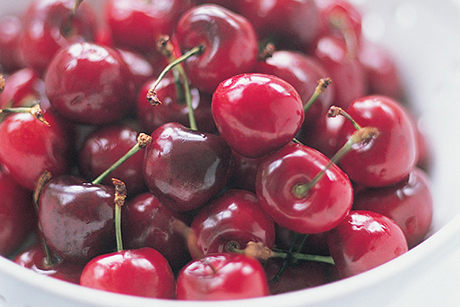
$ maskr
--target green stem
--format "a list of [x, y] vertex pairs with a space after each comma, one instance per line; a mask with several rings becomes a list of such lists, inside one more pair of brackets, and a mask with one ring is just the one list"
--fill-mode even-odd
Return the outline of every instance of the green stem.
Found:
[[121, 225], [121, 208], [124, 204], [125, 200], [127, 196], [127, 192], [125, 183], [113, 177], [112, 181], [115, 187], [115, 195], [114, 199], [115, 207], [115, 213], [114, 217], [115, 223], [115, 231], [117, 250], [119, 252], [123, 250], [122, 234]]
[[335, 263], [331, 256], [314, 255], [310, 254], [305, 254], [297, 252], [294, 252], [289, 255], [285, 252], [281, 252], [275, 251], [274, 252], [272, 257], [285, 259], [292, 258], [297, 260], [312, 261], [327, 263], [331, 264], [335, 264]]
[[340, 115], [341, 116], [342, 116], [349, 121], [350, 121], [357, 131], [358, 130], [362, 129], [362, 128], [346, 111], [339, 107], [335, 106], [331, 106], [328, 112], [328, 117], [332, 117], [332, 118]]
[[323, 78], [319, 80], [318, 79], [318, 84], [314, 92], [307, 102], [304, 106], [304, 112], [307, 112], [311, 107], [317, 99], [327, 88], [332, 82], [333, 81], [329, 78]]

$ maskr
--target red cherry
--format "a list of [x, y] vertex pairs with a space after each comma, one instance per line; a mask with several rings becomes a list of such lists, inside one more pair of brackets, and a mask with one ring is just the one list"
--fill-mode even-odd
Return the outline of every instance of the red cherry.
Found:
[[46, 93], [52, 105], [60, 115], [74, 122], [93, 125], [102, 125], [116, 121], [126, 116], [132, 109], [134, 104], [135, 88], [128, 66], [118, 52], [111, 48], [89, 43], [76, 43], [60, 50], [53, 59], [48, 68], [45, 78]]
[[166, 259], [157, 251], [151, 248], [143, 248], [135, 250], [125, 250], [109, 254], [99, 256], [91, 260], [85, 267], [81, 275], [80, 284], [87, 287], [124, 294], [146, 297], [157, 298], [170, 299], [174, 298], [175, 292], [175, 282], [173, 273]]
[[40, 101], [43, 109], [43, 104], [49, 104], [45, 95], [44, 81], [40, 77], [37, 72], [30, 68], [24, 68], [14, 72], [6, 78], [5, 84], [5, 88], [0, 96], [0, 109], [3, 109], [11, 107], [30, 107]]
[[[376, 127], [379, 131], [378, 138], [367, 143], [358, 146], [351, 152], [341, 159], [338, 165], [347, 173], [351, 180], [368, 187], [376, 187], [385, 186], [397, 183], [407, 177], [415, 165], [417, 157], [417, 144], [412, 122], [407, 112], [402, 106], [392, 99], [384, 96], [368, 96], [355, 100], [346, 111], [361, 127], [369, 126]], [[356, 129], [350, 122], [346, 120], [339, 133], [339, 144], [344, 144], [350, 136]]]
[[390, 219], [380, 214], [369, 211], [362, 210], [353, 211], [334, 229], [329, 234], [328, 243], [331, 254], [338, 269], [341, 278], [349, 277], [374, 268], [395, 258], [406, 252], [408, 248], [404, 234], [397, 224]]
[[148, 60], [148, 59], [139, 53], [125, 49], [117, 49], [128, 66], [129, 70], [131, 74], [132, 81], [134, 82], [136, 90], [136, 94], [144, 84], [155, 75], [155, 70], [152, 65]]
[[428, 176], [422, 171], [416, 168], [410, 174], [408, 178], [392, 186], [380, 188], [368, 189], [362, 191], [356, 195], [353, 205], [353, 209], [360, 210], [367, 210], [379, 213], [388, 217], [394, 221], [401, 229], [404, 233], [409, 246], [407, 247], [411, 248], [423, 241], [430, 230], [433, 212], [433, 203]]
[[229, 186], [234, 188], [247, 190], [251, 192], [255, 193], [255, 188], [257, 171], [260, 164], [263, 160], [264, 156], [257, 158], [249, 158], [241, 155], [233, 150], [234, 163], [233, 164], [232, 173], [228, 183]]
[[182, 300], [221, 300], [251, 298], [265, 296], [269, 295], [269, 290], [264, 269], [258, 260], [249, 256], [238, 254], [227, 254], [221, 254], [209, 255], [202, 259], [198, 260], [192, 262], [182, 269], [177, 279], [177, 299]]
[[32, 201], [32, 193], [28, 190], [18, 184], [0, 168], [0, 217], [1, 221], [0, 232], [0, 255], [5, 256], [9, 256], [19, 248], [23, 243], [25, 239], [29, 236], [36, 225], [36, 216], [34, 207]]
[[234, 76], [221, 83], [213, 94], [212, 105], [212, 111], [219, 133], [234, 151], [251, 158], [256, 158], [278, 149], [289, 143], [299, 131], [304, 119], [303, 104], [299, 95], [292, 85], [275, 76], [263, 74], [253, 73]]
[[197, 259], [209, 254], [226, 252], [228, 247], [229, 242], [239, 245], [240, 248], [244, 249], [249, 241], [260, 242], [265, 246], [272, 249], [275, 238], [275, 226], [272, 219], [268, 216], [260, 206], [256, 196], [252, 192], [241, 190], [231, 189], [220, 195], [200, 210], [193, 220], [191, 226], [191, 235], [193, 238], [189, 243], [189, 248], [193, 258]]
[[60, 176], [52, 179], [45, 185], [40, 194], [38, 210], [39, 226], [47, 245], [60, 257], [67, 261], [75, 263], [85, 263], [96, 256], [112, 251], [115, 246], [114, 221], [114, 187], [91, 184], [77, 177], [67, 176]]
[[183, 64], [190, 82], [200, 90], [207, 93], [212, 93], [221, 82], [237, 74], [250, 72], [255, 64], [258, 52], [257, 38], [251, 23], [245, 18], [222, 7], [211, 4], [205, 4], [192, 8], [182, 15], [175, 28], [175, 39], [181, 52], [184, 53], [198, 46], [204, 46], [202, 54], [190, 57]]
[[190, 211], [203, 205], [210, 199], [219, 193], [225, 186], [230, 175], [232, 159], [231, 150], [221, 137], [212, 134], [195, 131], [176, 123], [167, 123], [155, 130], [152, 135], [152, 142], [146, 147], [143, 170], [144, 179], [148, 187], [161, 203], [175, 211]]
[[126, 203], [123, 207], [123, 229], [124, 247], [131, 249], [135, 249], [143, 247], [150, 247], [160, 252], [169, 262], [174, 271], [181, 268], [191, 259], [183, 232], [189, 230], [184, 217], [162, 205], [152, 194], [147, 192], [139, 195]]
[[56, 262], [52, 264], [47, 264], [45, 253], [42, 244], [34, 244], [23, 251], [15, 257], [14, 262], [23, 267], [30, 269], [39, 274], [78, 284], [80, 283], [80, 276], [84, 266], [80, 264], [74, 264], [67, 261], [63, 261], [62, 259], [54, 260]]
[[2, 72], [12, 72], [23, 67], [22, 59], [20, 53], [20, 39], [22, 31], [22, 22], [19, 17], [13, 16], [2, 16], [0, 19], [0, 67], [3, 68]]

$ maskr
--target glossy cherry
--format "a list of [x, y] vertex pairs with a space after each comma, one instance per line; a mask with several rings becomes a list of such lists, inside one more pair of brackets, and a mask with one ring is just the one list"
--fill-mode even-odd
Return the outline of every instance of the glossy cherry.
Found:
[[250, 256], [232, 253], [225, 253], [206, 256], [199, 260], [194, 261], [185, 266], [179, 274], [177, 280], [177, 299], [182, 300], [216, 300], [241, 299], [265, 296], [269, 295], [269, 289], [264, 270], [260, 262]]
[[152, 143], [146, 147], [143, 170], [144, 179], [148, 187], [161, 203], [175, 211], [190, 211], [203, 205], [210, 199], [219, 193], [225, 186], [231, 172], [232, 154], [231, 150], [221, 137], [213, 134], [197, 132], [177, 123], [168, 123], [161, 126], [152, 133]]
[[249, 241], [262, 242], [267, 248], [272, 248], [275, 240], [275, 226], [273, 221], [259, 205], [256, 195], [251, 192], [243, 190], [231, 189], [222, 194], [213, 200], [199, 211], [192, 221], [189, 238], [189, 249], [193, 258], [197, 259], [209, 254], [227, 252], [229, 242], [237, 245], [239, 248], [244, 249]]
[[30, 68], [24, 68], [14, 72], [6, 78], [5, 84], [5, 88], [0, 96], [0, 109], [3, 109], [11, 107], [30, 107], [40, 101], [43, 109], [44, 105], [48, 103], [45, 94], [44, 82], [36, 71]]
[[126, 49], [117, 49], [121, 55], [123, 60], [127, 65], [131, 74], [131, 78], [134, 83], [135, 87], [135, 93], [137, 94], [141, 88], [149, 79], [153, 78], [156, 74], [156, 70], [146, 57], [139, 53]]
[[[379, 131], [378, 138], [365, 144], [358, 145], [355, 150], [346, 155], [339, 163], [342, 169], [347, 173], [351, 180], [366, 186], [373, 187], [385, 186], [397, 183], [407, 177], [415, 165], [417, 157], [417, 143], [412, 121], [409, 117], [407, 110], [394, 100], [385, 96], [367, 96], [351, 102], [353, 103], [345, 111], [362, 127], [369, 126], [376, 127]], [[350, 122], [346, 120], [339, 133], [339, 143], [345, 143], [348, 138], [356, 129]]]
[[135, 99], [135, 86], [129, 69], [119, 52], [111, 48], [91, 43], [76, 43], [60, 50], [48, 67], [45, 79], [46, 93], [54, 109], [62, 116], [74, 122], [92, 125], [104, 125], [126, 117], [133, 108]]
[[213, 95], [212, 104], [212, 111], [219, 133], [233, 150], [244, 156], [255, 158], [262, 156], [280, 148], [289, 143], [299, 131], [304, 119], [304, 114], [302, 101], [298, 93], [293, 86], [276, 76], [256, 73], [238, 75], [226, 80], [219, 85]]
[[347, 175], [335, 165], [326, 170], [323, 176], [317, 183], [305, 190], [300, 191], [298, 188], [309, 184], [312, 179], [328, 165], [329, 159], [319, 152], [313, 149], [303, 145], [291, 143], [283, 148], [267, 156], [259, 167], [256, 184], [256, 192], [261, 206], [274, 220], [279, 225], [300, 233], [319, 233], [327, 231], [337, 226], [349, 212], [352, 206], [353, 194], [352, 187]]
[[257, 37], [251, 24], [247, 19], [220, 6], [212, 4], [204, 4], [192, 8], [182, 15], [177, 24], [174, 35], [175, 40], [181, 52], [185, 53], [196, 47], [203, 46], [202, 54], [195, 55], [187, 59], [184, 63], [184, 68], [191, 83], [203, 92], [212, 93], [221, 82], [237, 74], [250, 72], [255, 64], [258, 52]]
[[397, 224], [390, 219], [378, 213], [364, 210], [357, 210], [351, 212], [338, 226], [329, 233], [328, 242], [329, 248], [339, 272], [340, 278], [346, 278], [369, 270], [387, 262], [407, 252], [408, 248], [404, 234]]
[[2, 16], [0, 19], [0, 66], [3, 72], [12, 72], [23, 67], [23, 63], [20, 54], [20, 42], [23, 24], [20, 18], [16, 16]]
[[358, 210], [367, 210], [377, 212], [390, 218], [401, 228], [405, 235], [409, 248], [412, 248], [424, 240], [430, 230], [433, 213], [433, 200], [431, 192], [431, 185], [427, 175], [422, 170], [415, 168], [405, 180], [392, 186], [380, 188], [366, 189], [357, 194], [354, 201], [353, 209]]
[[125, 250], [109, 254], [99, 256], [91, 260], [85, 267], [81, 275], [80, 284], [87, 287], [119, 293], [145, 297], [172, 299], [175, 295], [175, 283], [174, 276], [167, 260], [157, 250], [146, 247], [141, 249], [131, 250]]

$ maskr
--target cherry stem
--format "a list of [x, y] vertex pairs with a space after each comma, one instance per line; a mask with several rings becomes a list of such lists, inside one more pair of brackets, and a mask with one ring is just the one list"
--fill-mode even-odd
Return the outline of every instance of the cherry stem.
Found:
[[115, 218], [114, 216], [115, 224], [115, 233], [116, 237], [117, 251], [119, 252], [123, 250], [122, 234], [121, 225], [121, 208], [124, 204], [127, 196], [127, 191], [126, 186], [124, 182], [116, 178], [112, 178], [112, 182], [115, 187], [115, 195], [114, 199], [115, 207]]
[[126, 154], [117, 161], [104, 172], [91, 182], [94, 184], [99, 184], [111, 173], [115, 170], [127, 160], [135, 154], [140, 150], [144, 148], [149, 144], [150, 144], [152, 140], [151, 136], [148, 135], [144, 133], [140, 133], [137, 139], [137, 144], [132, 147]]
[[329, 161], [326, 165], [324, 169], [319, 172], [315, 176], [311, 181], [305, 184], [301, 182], [293, 187], [293, 193], [296, 197], [301, 198], [305, 197], [311, 188], [323, 177], [326, 172], [332, 165], [337, 163], [342, 157], [352, 149], [355, 144], [364, 142], [368, 142], [372, 139], [376, 138], [379, 133], [378, 129], [373, 127], [365, 127], [355, 131], [345, 144], [339, 150]]
[[44, 116], [43, 112], [39, 103], [38, 103], [31, 107], [22, 107], [10, 108], [0, 109], [0, 114], [5, 113], [29, 113], [36, 119], [48, 126], [50, 126], [49, 121], [48, 123], [44, 117]]
[[319, 80], [318, 79], [317, 86], [314, 92], [304, 106], [304, 112], [307, 112], [318, 98], [328, 87], [332, 82], [333, 81], [329, 78], [323, 78]]
[[363, 128], [345, 111], [340, 107], [336, 106], [331, 106], [328, 112], [327, 116], [333, 118], [338, 116], [342, 116], [346, 119], [352, 123], [356, 130], [359, 130]]
[[344, 38], [347, 49], [347, 58], [351, 59], [356, 57], [358, 53], [358, 39], [355, 34], [349, 21], [344, 13], [334, 13], [330, 18], [330, 24], [341, 32]]
[[267, 43], [267, 44], [264, 48], [258, 55], [258, 61], [265, 61], [269, 58], [272, 57], [276, 49], [274, 44], [272, 43]]
[[0, 93], [2, 93], [4, 89], [5, 85], [5, 79], [3, 75], [4, 74], [0, 74]]
[[[157, 44], [157, 48], [161, 54], [168, 58], [169, 62], [171, 62], [175, 60], [176, 59], [173, 55], [173, 51], [174, 47], [172, 45], [170, 41], [170, 36], [166, 35], [162, 35], [164, 36], [161, 36]], [[183, 101], [185, 100], [185, 96], [184, 92], [180, 78], [178, 67], [174, 67], [176, 68], [172, 70], [174, 77], [175, 81], [175, 85], [177, 93], [178, 101], [182, 102]], [[179, 67], [181, 67], [180, 64]]]

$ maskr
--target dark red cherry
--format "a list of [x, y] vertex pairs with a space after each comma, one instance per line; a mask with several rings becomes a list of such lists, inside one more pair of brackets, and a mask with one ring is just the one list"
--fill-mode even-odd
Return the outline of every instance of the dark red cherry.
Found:
[[125, 117], [132, 111], [135, 100], [135, 86], [128, 67], [119, 52], [111, 48], [91, 43], [76, 43], [60, 50], [49, 65], [45, 78], [46, 93], [52, 105], [60, 115], [74, 122], [92, 125], [102, 125], [113, 122]]
[[44, 124], [28, 113], [9, 114], [0, 124], [0, 162], [8, 171], [16, 181], [30, 190], [35, 190], [38, 179], [44, 171], [48, 171], [56, 176], [68, 173], [74, 164], [75, 156], [73, 145], [74, 141], [74, 136], [73, 132], [65, 122], [53, 112], [49, 111], [44, 113], [44, 117], [50, 126]]
[[[371, 126], [380, 130], [377, 138], [365, 144], [357, 145], [355, 149], [342, 158], [339, 164], [353, 181], [369, 187], [379, 187], [394, 184], [406, 178], [413, 169], [417, 161], [417, 142], [412, 120], [409, 116], [407, 110], [394, 100], [385, 96], [369, 96], [354, 100], [346, 111], [361, 127]], [[346, 120], [339, 133], [339, 144], [344, 144], [356, 129], [350, 122]]]
[[[176, 122], [188, 127], [190, 126], [189, 117], [189, 109], [187, 105], [183, 93], [178, 95], [177, 86], [182, 87], [182, 83], [176, 84], [174, 78], [169, 75], [161, 81], [156, 88], [157, 96], [162, 103], [160, 106], [153, 107], [146, 98], [147, 93], [157, 80], [152, 79], [145, 83], [139, 93], [137, 101], [137, 117], [145, 130], [150, 133], [162, 125], [169, 122]], [[198, 91], [199, 90], [191, 85], [190, 92], [195, 120], [200, 131], [214, 133], [216, 129], [211, 110], [211, 96]]]
[[255, 188], [257, 171], [260, 164], [263, 160], [264, 156], [257, 158], [249, 158], [241, 155], [233, 150], [234, 163], [233, 164], [231, 176], [228, 183], [230, 187], [234, 188], [247, 190], [251, 192], [255, 193]]
[[80, 277], [84, 266], [81, 264], [74, 264], [55, 257], [52, 264], [48, 264], [46, 256], [42, 244], [38, 243], [27, 248], [15, 257], [14, 262], [21, 266], [29, 269], [39, 274], [78, 284], [80, 283]]
[[204, 46], [203, 53], [188, 58], [183, 64], [190, 82], [200, 90], [207, 93], [212, 93], [221, 82], [237, 74], [250, 72], [255, 64], [258, 52], [257, 37], [251, 24], [247, 19], [220, 6], [209, 4], [205, 4], [192, 8], [182, 15], [177, 24], [175, 31], [175, 37], [180, 51], [184, 53], [198, 46]]
[[264, 270], [260, 262], [253, 257], [240, 254], [230, 253], [205, 256], [205, 258], [191, 262], [182, 269], [177, 279], [177, 299], [182, 300], [231, 300], [266, 296], [270, 294]]
[[210, 199], [216, 195], [225, 187], [231, 171], [232, 155], [231, 150], [221, 137], [213, 134], [203, 133], [189, 129], [178, 123], [167, 123], [156, 129], [152, 134], [152, 142], [146, 147], [143, 170], [144, 179], [148, 187], [161, 203], [175, 211], [187, 211], [195, 209], [203, 205]]
[[226, 80], [219, 85], [213, 95], [212, 104], [212, 111], [219, 133], [232, 149], [242, 155], [252, 158], [256, 158], [278, 149], [289, 143], [299, 131], [304, 119], [304, 114], [302, 101], [298, 93], [293, 86], [276, 76], [256, 73], [238, 75]]
[[191, 260], [185, 237], [188, 230], [188, 225], [184, 217], [162, 205], [151, 193], [147, 192], [141, 194], [130, 200], [123, 206], [123, 232], [124, 246], [129, 249], [135, 249], [143, 247], [150, 247], [155, 249], [161, 253], [168, 261], [174, 270], [178, 270]]
[[24, 68], [14, 72], [6, 78], [5, 84], [5, 88], [0, 96], [0, 109], [3, 109], [11, 107], [30, 107], [40, 101], [42, 108], [45, 103], [48, 103], [47, 98], [45, 95], [44, 81], [42, 80], [37, 72], [30, 68]]
[[229, 242], [236, 244], [239, 248], [244, 249], [249, 241], [260, 242], [265, 246], [272, 249], [275, 239], [275, 226], [273, 221], [259, 205], [256, 195], [251, 192], [243, 190], [231, 189], [222, 194], [203, 207], [193, 219], [190, 232], [189, 247], [192, 257], [196, 259], [209, 254], [227, 252]]
[[174, 298], [175, 294], [175, 283], [174, 276], [168, 262], [159, 252], [154, 249], [148, 247], [134, 250], [124, 250], [99, 256], [91, 260], [85, 267], [81, 276], [80, 285], [96, 289], [137, 296], [168, 299]]
[[300, 233], [319, 233], [327, 231], [337, 226], [349, 212], [351, 208], [353, 197], [352, 187], [347, 175], [338, 167], [334, 164], [326, 171], [321, 179], [315, 184], [308, 186], [314, 177], [325, 169], [330, 160], [319, 152], [313, 149], [303, 145], [291, 143], [283, 148], [267, 156], [259, 167], [256, 184], [256, 193], [263, 209], [281, 226]]
[[[79, 151], [79, 167], [81, 172], [88, 181], [93, 180], [103, 173], [135, 146], [138, 143], [137, 139], [140, 132], [134, 125], [120, 123], [101, 127], [89, 134], [84, 141]], [[144, 158], [143, 153], [137, 153], [132, 156], [126, 161], [112, 172], [110, 176], [106, 177], [102, 182], [102, 184], [110, 185], [112, 177], [122, 180], [127, 186], [129, 196], [133, 196], [140, 192], [147, 190], [142, 175], [142, 169]]]
[[144, 53], [149, 52], [156, 49], [159, 38], [163, 35], [171, 35], [179, 17], [192, 6], [191, 0], [157, 0], [153, 1], [133, 0], [109, 0], [104, 3], [104, 20], [110, 32], [114, 46], [138, 50]]
[[376, 212], [391, 218], [401, 228], [405, 235], [409, 248], [412, 248], [424, 240], [430, 230], [433, 213], [433, 201], [430, 181], [427, 175], [419, 169], [415, 168], [405, 180], [392, 186], [380, 188], [366, 189], [356, 195], [353, 205], [353, 209], [358, 210], [367, 210]]
[[52, 179], [45, 185], [40, 195], [38, 214], [40, 230], [48, 246], [60, 257], [67, 261], [78, 263], [85, 263], [98, 255], [113, 251], [115, 247], [114, 218], [114, 187], [92, 184], [80, 178], [71, 176], [60, 176]]
[[32, 193], [17, 183], [8, 175], [4, 171], [0, 169], [0, 217], [1, 221], [0, 232], [0, 255], [5, 256], [9, 256], [19, 248], [36, 227], [36, 216], [34, 206], [32, 200]]
[[22, 18], [24, 24], [21, 42], [21, 49], [23, 58], [25, 63], [40, 72], [44, 72], [54, 56], [60, 48], [64, 48], [75, 42], [90, 41], [93, 39], [97, 23], [96, 14], [92, 6], [84, 2], [75, 10], [76, 0], [34, 0], [29, 6]]
[[12, 16], [2, 16], [0, 19], [0, 66], [2, 72], [12, 72], [23, 67], [23, 62], [21, 57], [20, 48], [20, 39], [22, 32], [22, 27], [23, 27], [21, 19], [19, 17], [10, 15]]
[[353, 211], [334, 229], [329, 234], [328, 243], [331, 254], [338, 269], [340, 278], [346, 278], [369, 270], [387, 262], [408, 251], [408, 246], [404, 234], [397, 224], [390, 219], [378, 213], [364, 210]]
[[149, 79], [153, 78], [155, 74], [155, 70], [152, 65], [148, 60], [148, 59], [139, 53], [130, 50], [124, 49], [117, 49], [128, 66], [129, 70], [131, 73], [131, 78], [134, 83], [135, 87], [135, 93], [137, 94], [141, 88]]

